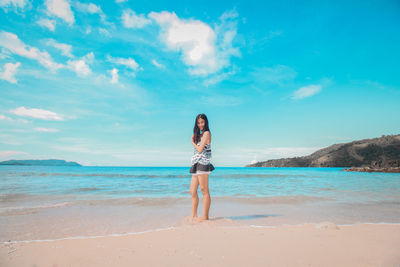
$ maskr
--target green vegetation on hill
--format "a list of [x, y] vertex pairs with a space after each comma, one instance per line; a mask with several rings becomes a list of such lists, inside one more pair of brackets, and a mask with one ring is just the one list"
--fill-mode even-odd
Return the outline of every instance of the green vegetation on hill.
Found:
[[361, 167], [384, 168], [393, 168], [400, 167], [400, 135], [382, 135], [381, 137], [377, 138], [359, 140], [347, 143], [335, 144], [325, 148], [318, 150], [311, 154], [306, 156], [289, 158], [273, 159], [246, 165], [246, 167]]

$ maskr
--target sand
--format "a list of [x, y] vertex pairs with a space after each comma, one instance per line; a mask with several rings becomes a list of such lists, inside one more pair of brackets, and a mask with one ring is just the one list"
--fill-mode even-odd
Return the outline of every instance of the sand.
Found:
[[246, 225], [227, 225], [211, 220], [204, 222], [140, 233], [97, 237], [53, 240], [49, 241], [9, 242], [1, 244], [0, 255], [0, 266], [38, 266], [97, 266], [209, 266], [359, 266], [400, 266], [400, 224], [370, 224], [336, 225], [330, 222], [323, 222], [315, 224], [287, 225], [264, 227], [257, 227]]

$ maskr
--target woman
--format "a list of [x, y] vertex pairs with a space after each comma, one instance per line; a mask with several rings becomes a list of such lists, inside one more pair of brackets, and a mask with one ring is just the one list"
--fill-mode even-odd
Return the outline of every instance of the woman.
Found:
[[[196, 118], [191, 142], [194, 147], [194, 153], [191, 159], [191, 164], [190, 173], [192, 173], [192, 177], [190, 191], [192, 198], [192, 220], [196, 220], [200, 221], [209, 220], [209, 210], [211, 202], [210, 194], [209, 193], [208, 180], [210, 172], [215, 169], [211, 162], [211, 135], [208, 124], [208, 120], [205, 114], [198, 114]], [[199, 183], [203, 195], [204, 205], [204, 212], [203, 217], [197, 218], [197, 211], [199, 199], [197, 192]]]

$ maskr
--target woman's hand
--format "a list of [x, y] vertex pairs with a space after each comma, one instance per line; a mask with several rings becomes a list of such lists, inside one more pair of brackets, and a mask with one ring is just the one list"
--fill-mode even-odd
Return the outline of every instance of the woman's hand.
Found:
[[210, 135], [209, 131], [205, 131], [203, 134], [203, 138], [202, 136], [201, 141], [199, 145], [195, 144], [193, 140], [193, 136], [192, 139], [192, 143], [195, 149], [200, 153], [202, 153], [203, 150], [205, 146], [207, 141], [209, 140], [210, 136]]
[[192, 135], [191, 142], [193, 146], [197, 146], [194, 142], [194, 135]]
[[192, 142], [193, 147], [195, 148], [199, 147], [198, 146], [196, 143]]

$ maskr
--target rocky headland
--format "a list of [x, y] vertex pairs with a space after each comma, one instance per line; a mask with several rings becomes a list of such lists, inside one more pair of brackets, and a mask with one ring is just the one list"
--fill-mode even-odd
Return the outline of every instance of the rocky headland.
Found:
[[328, 147], [318, 150], [311, 154], [306, 156], [287, 158], [273, 159], [246, 165], [244, 167], [348, 167], [343, 169], [344, 171], [389, 172], [400, 172], [400, 134], [398, 135], [385, 135], [375, 138], [358, 140], [346, 143], [334, 144]]

